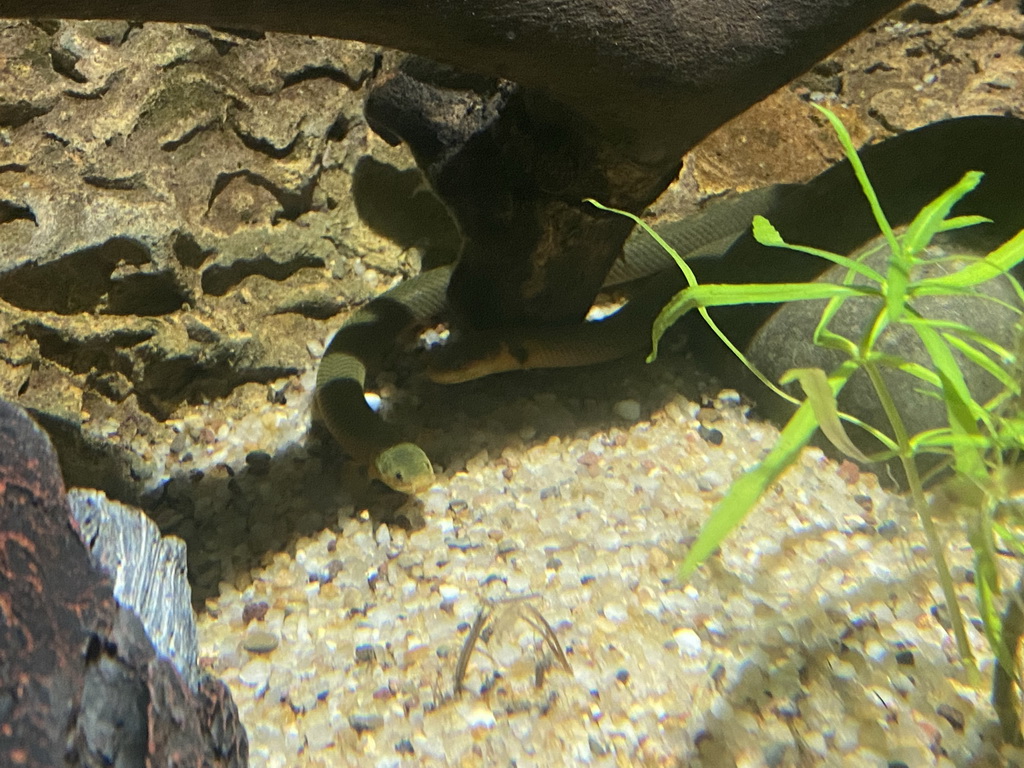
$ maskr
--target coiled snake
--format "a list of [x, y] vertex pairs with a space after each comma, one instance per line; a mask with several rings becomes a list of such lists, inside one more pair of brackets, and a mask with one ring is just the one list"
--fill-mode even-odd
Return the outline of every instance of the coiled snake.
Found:
[[[422, 273], [375, 298], [353, 314], [331, 339], [318, 369], [315, 403], [320, 417], [336, 440], [352, 458], [368, 465], [371, 475], [399, 492], [414, 493], [424, 490], [433, 482], [432, 463], [420, 447], [401, 438], [400, 432], [371, 409], [363, 396], [366, 376], [378, 370], [394, 339], [443, 313], [446, 303], [446, 290], [452, 267], [444, 266]], [[651, 322], [667, 299], [679, 288], [680, 278], [672, 258], [645, 233], [636, 232], [627, 240], [622, 255], [610, 272], [604, 286], [608, 287], [654, 275], [623, 309], [604, 320], [565, 327], [518, 329], [472, 333], [441, 349], [428, 365], [428, 376], [437, 382], [456, 383], [507, 370], [579, 366], [614, 360], [649, 344]], [[749, 228], [753, 215], [765, 212], [790, 187], [777, 185], [750, 191], [712, 203], [701, 214], [658, 227], [659, 234], [685, 258], [691, 259], [720, 255]]]

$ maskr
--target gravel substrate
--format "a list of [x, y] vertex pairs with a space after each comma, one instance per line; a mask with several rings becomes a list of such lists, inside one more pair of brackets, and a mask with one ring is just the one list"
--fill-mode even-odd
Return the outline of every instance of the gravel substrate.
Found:
[[[996, 728], [987, 693], [993, 665], [983, 637], [972, 624], [967, 628], [981, 665], [981, 680], [973, 685], [957, 659], [922, 534], [903, 501], [883, 491], [875, 478], [810, 449], [719, 553], [685, 586], [674, 579], [674, 567], [730, 480], [764, 456], [777, 432], [748, 416], [739, 396], [727, 391], [700, 405], [670, 391], [693, 391], [692, 378], [664, 367], [623, 365], [537, 378], [515, 377], [456, 390], [446, 407], [449, 429], [418, 425], [425, 448], [451, 461], [432, 489], [400, 510], [423, 527], [374, 526], [352, 497], [328, 484], [292, 493], [285, 475], [324, 461], [301, 446], [311, 382], [296, 387], [280, 417], [253, 414], [249, 431], [232, 428], [239, 456], [260, 442], [257, 425], [274, 427], [261, 438], [274, 458], [269, 468], [241, 473], [250, 505], [231, 505], [232, 491], [200, 503], [196, 516], [233, 514], [234, 547], [221, 554], [219, 596], [209, 598], [199, 624], [202, 662], [230, 686], [249, 734], [255, 766], [554, 765], [859, 766], [1003, 765], [1014, 756], [994, 751]], [[946, 524], [951, 563], [966, 615], [975, 616], [970, 553], [955, 525]], [[246, 569], [238, 555], [274, 525], [284, 530], [305, 515], [309, 535], [263, 550], [258, 568]], [[457, 666], [482, 611], [487, 613], [456, 692]], [[570, 665], [566, 671], [541, 631], [546, 621]], [[489, 443], [486, 430], [502, 424], [502, 441]], [[602, 393], [594, 399], [571, 397], [584, 388]], [[315, 514], [302, 508], [313, 497], [321, 504]], [[194, 562], [218, 557], [214, 546]], [[313, 531], [325, 508], [332, 518]]]

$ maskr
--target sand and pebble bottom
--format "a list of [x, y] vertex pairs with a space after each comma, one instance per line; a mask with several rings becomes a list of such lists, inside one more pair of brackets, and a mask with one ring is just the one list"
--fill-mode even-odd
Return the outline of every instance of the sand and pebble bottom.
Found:
[[[1015, 764], [1022, 756], [996, 747], [996, 723], [988, 698], [993, 661], [975, 621], [967, 627], [981, 669], [975, 684], [957, 658], [923, 535], [903, 500], [881, 490], [875, 477], [809, 449], [718, 554], [684, 585], [673, 570], [731, 480], [763, 457], [777, 432], [751, 417], [735, 392], [699, 405], [677, 395], [650, 406], [629, 397], [603, 404], [611, 424], [538, 440], [527, 429], [497, 456], [483, 449], [413, 502], [424, 518], [418, 530], [372, 524], [359, 509], [341, 503], [335, 524], [264, 554], [258, 568], [228, 573], [200, 616], [200, 651], [205, 668], [228, 682], [248, 731], [253, 766], [678, 766], [970, 766]], [[951, 523], [943, 529], [964, 612], [975, 618], [970, 552]], [[259, 477], [264, 498], [274, 496], [274, 470]], [[557, 408], [548, 392], [529, 399], [540, 410]], [[545, 624], [553, 631], [568, 668], [552, 647]], [[279, 439], [290, 440], [287, 425], [277, 424]]]

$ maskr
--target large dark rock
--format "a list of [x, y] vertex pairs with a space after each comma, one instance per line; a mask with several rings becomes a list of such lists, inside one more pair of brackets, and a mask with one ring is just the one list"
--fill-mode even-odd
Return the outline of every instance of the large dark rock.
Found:
[[[768, 378], [777, 382], [784, 372], [793, 368], [819, 367], [830, 373], [848, 358], [839, 350], [813, 344], [812, 335], [826, 305], [825, 300], [787, 303], [772, 315], [751, 340], [746, 353]], [[926, 318], [962, 324], [1011, 351], [1018, 346], [1020, 301], [1007, 276], [1000, 276], [982, 284], [969, 294], [921, 297], [910, 303], [914, 311]], [[938, 389], [903, 371], [883, 366], [882, 377], [910, 436], [948, 424], [944, 401]], [[866, 372], [862, 369], [853, 375], [837, 399], [841, 410], [855, 415], [890, 436], [894, 433]], [[930, 260], [913, 272], [912, 279], [939, 277], [965, 266], [966, 260], [951, 258], [954, 254], [983, 255], [998, 243], [984, 242], [962, 247], [966, 238], [947, 233], [936, 238], [927, 252]], [[860, 297], [847, 300], [828, 326], [830, 331], [857, 342], [868, 332], [883, 303], [880, 298]], [[907, 324], [893, 324], [880, 336], [875, 348], [878, 352], [928, 368], [935, 369], [917, 333]], [[993, 376], [954, 349], [954, 354], [973, 397], [982, 404], [1000, 392], [1003, 387]], [[790, 404], [766, 391], [757, 398], [760, 411], [782, 421], [794, 411]], [[884, 273], [890, 250], [880, 235], [858, 252], [875, 251], [864, 263]], [[862, 451], [869, 454], [884, 448], [863, 429], [847, 424], [847, 432]], [[827, 270], [818, 280], [840, 283], [846, 274], [846, 268], [836, 265]], [[795, 382], [785, 388], [801, 400], [805, 395]], [[924, 467], [935, 462], [935, 455], [922, 457]], [[894, 477], [901, 478], [903, 472], [893, 465]], [[868, 280], [858, 277], [854, 284], [868, 284]]]
[[[482, 219], [491, 226], [465, 228], [467, 246], [451, 282], [451, 301], [474, 326], [572, 323], [584, 316], [627, 233], [621, 222], [608, 221], [580, 203], [588, 195], [639, 214], [676, 176], [680, 156], [715, 128], [763, 98], [897, 5], [900, 0], [737, 0], [727, 4], [712, 0], [585, 0], [492, 2], [332, 2], [326, 7], [267, 2], [261, 4], [136, 2], [128, 10], [122, 4], [94, 0], [86, 5], [58, 1], [6, 4], [2, 12], [15, 16], [107, 18], [208, 23], [223, 27], [284, 31], [358, 39], [420, 54], [470, 72], [506, 78], [521, 85], [514, 116], [468, 153], [460, 151], [466, 195], [481, 197], [481, 207], [494, 202], [491, 179], [505, 180], [493, 170], [516, 169], [511, 195]], [[457, 109], [436, 111], [426, 126], [440, 131], [427, 138], [446, 145], [447, 121], [458, 122], [464, 115]], [[556, 196], [538, 187], [552, 167], [569, 173]], [[184, 299], [164, 286], [164, 304], [180, 306]]]
[[[105, 766], [184, 765], [247, 766], [248, 743], [229, 693], [222, 683], [205, 678], [194, 692], [170, 662], [156, 653], [138, 617], [116, 601], [110, 579], [90, 564], [89, 556], [70, 513], [57, 458], [45, 433], [18, 407], [0, 399], [0, 602], [3, 606], [0, 645], [0, 764], [49, 768], [60, 765]], [[139, 562], [138, 568], [153, 569], [153, 563]]]

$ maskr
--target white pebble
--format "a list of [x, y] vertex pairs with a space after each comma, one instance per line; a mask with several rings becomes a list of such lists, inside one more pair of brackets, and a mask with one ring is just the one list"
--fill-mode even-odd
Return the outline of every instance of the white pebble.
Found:
[[268, 681], [271, 669], [271, 665], [266, 659], [258, 658], [250, 661], [243, 666], [239, 672], [239, 677], [245, 684], [253, 687], [264, 686]]
[[700, 638], [694, 630], [689, 628], [681, 628], [676, 630], [673, 634], [674, 639], [678, 648], [681, 653], [691, 657], [696, 657], [701, 653], [702, 647], [702, 642]]
[[613, 412], [622, 419], [630, 422], [637, 421], [641, 415], [641, 408], [640, 403], [632, 399], [625, 399], [615, 403], [613, 407]]
[[876, 662], [882, 662], [887, 653], [887, 649], [885, 645], [877, 641], [873, 640], [867, 643], [865, 647], [865, 653]]
[[741, 402], [741, 395], [734, 389], [723, 389], [718, 394], [717, 398], [724, 406], [738, 406]]
[[628, 610], [624, 604], [615, 602], [605, 604], [602, 610], [604, 616], [611, 621], [618, 623], [626, 621], [629, 617]]
[[442, 490], [432, 489], [427, 493], [425, 497], [421, 497], [424, 507], [425, 514], [434, 515], [439, 515], [446, 511], [449, 503], [449, 497], [447, 493]]
[[304, 732], [308, 748], [316, 752], [324, 750], [335, 743], [335, 729], [327, 718], [319, 715], [319, 711], [315, 711], [307, 715]]
[[441, 584], [438, 589], [440, 595], [445, 602], [453, 602], [460, 596], [460, 590], [457, 586], [449, 584]]
[[471, 707], [465, 715], [465, 720], [470, 728], [485, 728], [490, 729], [496, 724], [496, 720], [490, 708], [487, 707], [481, 703], [477, 703]]
[[831, 662], [832, 674], [837, 678], [846, 680], [850, 680], [856, 678], [856, 668], [848, 662], [838, 659]]
[[530, 587], [529, 579], [526, 574], [517, 572], [509, 575], [506, 581], [506, 585], [509, 591], [515, 594], [522, 594], [529, 591]]
[[596, 547], [612, 552], [619, 550], [622, 544], [622, 537], [618, 532], [611, 528], [605, 528], [593, 537], [593, 542]]
[[725, 483], [725, 477], [723, 473], [717, 470], [712, 469], [704, 472], [699, 475], [696, 481], [698, 489], [705, 492], [713, 490]]

